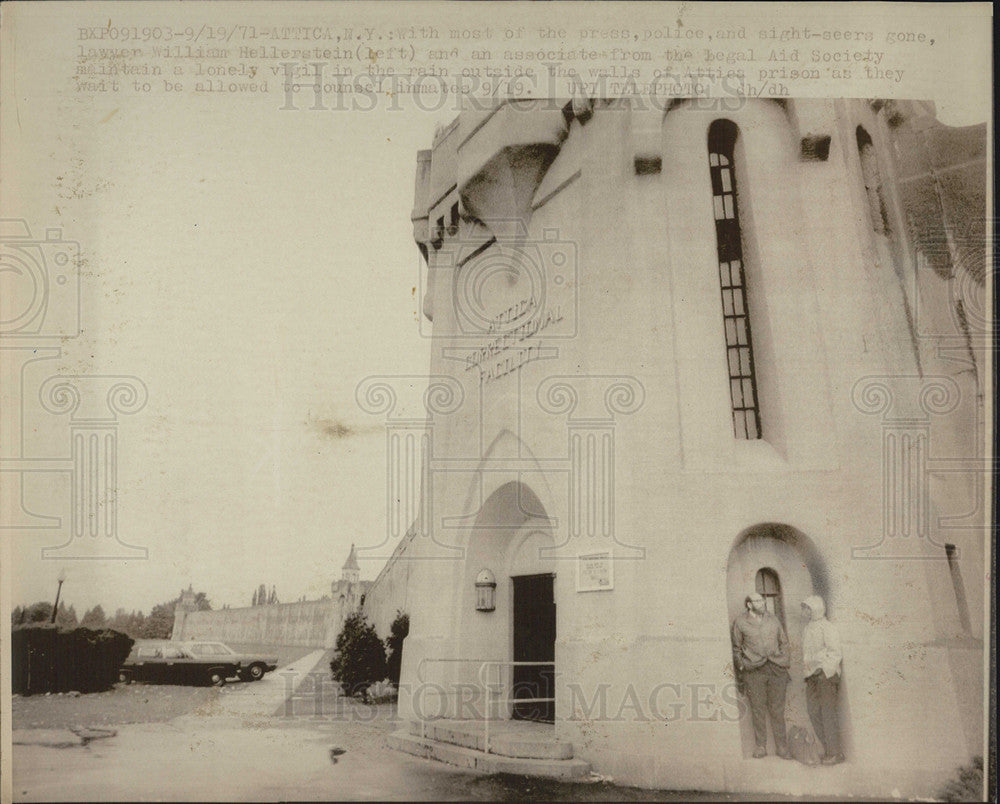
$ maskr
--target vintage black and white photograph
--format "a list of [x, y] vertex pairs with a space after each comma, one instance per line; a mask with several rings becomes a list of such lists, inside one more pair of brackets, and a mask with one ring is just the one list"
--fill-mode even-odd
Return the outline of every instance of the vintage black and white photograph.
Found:
[[0, 602], [11, 629], [2, 633], [1, 746], [3, 801], [559, 800], [564, 801], [868, 800], [985, 801], [996, 795], [993, 576], [995, 342], [992, 169], [992, 7], [983, 3], [766, 3], [8, 2], [0, 10]]

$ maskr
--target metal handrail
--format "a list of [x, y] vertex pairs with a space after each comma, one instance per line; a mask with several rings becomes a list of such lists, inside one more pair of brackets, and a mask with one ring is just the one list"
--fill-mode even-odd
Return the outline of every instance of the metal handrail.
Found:
[[[554, 668], [554, 661], [541, 662], [531, 661], [509, 661], [487, 660], [481, 664], [478, 675], [484, 691], [485, 710], [484, 731], [484, 754], [490, 754], [491, 703], [489, 699], [490, 689], [488, 684], [483, 677], [483, 671], [488, 667], [494, 665], [498, 668], [505, 667], [534, 666], [550, 666]], [[555, 702], [555, 696], [543, 698], [521, 698], [515, 699], [519, 704], [528, 703], [540, 703]], [[504, 704], [507, 699], [501, 692], [500, 703]]]
[[458, 658], [435, 658], [425, 657], [419, 662], [417, 672], [418, 682], [423, 683], [426, 681], [423, 677], [423, 671], [425, 663], [433, 662], [438, 663], [481, 663], [494, 660], [479, 658], [472, 659]]
[[[492, 719], [491, 714], [492, 707], [490, 698], [494, 685], [503, 688], [503, 684], [492, 685], [484, 677], [484, 671], [489, 667], [518, 667], [533, 666], [554, 667], [554, 661], [511, 661], [490, 659], [450, 658], [437, 658], [425, 657], [418, 663], [417, 678], [419, 683], [425, 683], [424, 668], [426, 663], [480, 664], [477, 674], [478, 682], [483, 691], [483, 697], [485, 705], [484, 730], [484, 754], [490, 754], [491, 723]], [[518, 704], [555, 702], [555, 696], [542, 698], [515, 698]], [[421, 717], [421, 740], [427, 740], [426, 730], [427, 717]], [[511, 699], [501, 692], [499, 702], [503, 704]]]
[[[435, 658], [425, 657], [418, 663], [417, 674], [418, 683], [421, 684], [427, 683], [423, 676], [425, 663], [477, 663], [481, 664], [489, 660], [482, 659], [446, 658]], [[427, 717], [421, 717], [421, 740], [427, 740], [426, 730]], [[484, 689], [484, 699], [486, 694]]]

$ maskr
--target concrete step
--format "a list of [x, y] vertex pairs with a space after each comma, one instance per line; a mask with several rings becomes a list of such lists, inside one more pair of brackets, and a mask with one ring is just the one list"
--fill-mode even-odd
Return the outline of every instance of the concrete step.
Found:
[[462, 768], [491, 773], [505, 773], [563, 779], [583, 779], [589, 776], [590, 764], [580, 759], [542, 759], [520, 758], [483, 753], [466, 747], [432, 740], [424, 740], [406, 730], [401, 730], [386, 736], [390, 748], [421, 757], [433, 759]]
[[[513, 758], [563, 760], [573, 759], [573, 747], [571, 743], [559, 740], [550, 734], [516, 733], [505, 730], [506, 722], [498, 722], [490, 738], [490, 753]], [[448, 721], [431, 721], [426, 723], [425, 732], [427, 738], [435, 741], [481, 751], [485, 751], [485, 730], [481, 721], [465, 724]], [[420, 721], [410, 721], [408, 728], [410, 734], [417, 737], [423, 736]], [[547, 728], [539, 725], [539, 730]]]

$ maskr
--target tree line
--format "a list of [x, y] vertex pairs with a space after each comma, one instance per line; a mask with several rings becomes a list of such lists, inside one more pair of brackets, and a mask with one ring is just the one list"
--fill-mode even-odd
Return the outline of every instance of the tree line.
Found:
[[273, 584], [269, 593], [268, 592], [265, 584], [261, 583], [258, 588], [254, 591], [252, 598], [251, 606], [260, 606], [280, 603], [277, 595], [275, 586]]
[[[127, 611], [123, 608], [118, 608], [112, 617], [108, 615], [100, 604], [88, 610], [79, 619], [73, 606], [60, 603], [56, 613], [55, 625], [69, 628], [79, 626], [95, 629], [109, 628], [125, 634], [134, 639], [170, 639], [173, 627], [175, 608], [180, 600], [180, 596], [153, 606], [148, 614], [137, 610]], [[50, 622], [53, 604], [43, 601], [26, 606], [16, 606], [11, 613], [11, 626]], [[198, 611], [211, 610], [212, 606], [204, 591], [195, 594], [195, 604]]]

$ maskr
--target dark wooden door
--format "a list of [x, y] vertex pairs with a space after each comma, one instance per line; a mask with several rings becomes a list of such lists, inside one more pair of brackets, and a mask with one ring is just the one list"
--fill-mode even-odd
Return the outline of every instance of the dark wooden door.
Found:
[[513, 661], [546, 662], [543, 666], [514, 667], [512, 694], [514, 701], [512, 718], [545, 722], [554, 722], [554, 702], [516, 704], [516, 699], [553, 698], [555, 689], [554, 676], [554, 660], [556, 629], [556, 611], [554, 597], [554, 576], [550, 574], [513, 577]]

